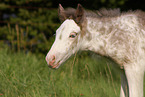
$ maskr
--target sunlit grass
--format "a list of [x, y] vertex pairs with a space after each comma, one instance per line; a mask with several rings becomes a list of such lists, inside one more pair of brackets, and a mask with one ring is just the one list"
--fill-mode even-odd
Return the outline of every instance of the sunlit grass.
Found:
[[[19, 53], [12, 53], [7, 50], [0, 50], [0, 96], [5, 97], [37, 97], [119, 97], [120, 87], [120, 80], [118, 72], [115, 76], [114, 71], [111, 70], [112, 75], [111, 75], [110, 75], [108, 66], [106, 64], [105, 59], [98, 57], [96, 61], [94, 58], [90, 58], [90, 54], [87, 58], [85, 53], [84, 55], [86, 56], [78, 55], [75, 58], [73, 57], [57, 70], [53, 70], [49, 68], [46, 64], [45, 60], [45, 56], [41, 57], [36, 56], [38, 55], [32, 54], [26, 54], [21, 52]], [[113, 83], [111, 77], [111, 76], [113, 77]]]

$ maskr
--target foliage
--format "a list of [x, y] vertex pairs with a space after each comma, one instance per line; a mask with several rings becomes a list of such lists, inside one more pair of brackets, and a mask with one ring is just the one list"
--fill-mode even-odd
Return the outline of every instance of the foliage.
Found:
[[[50, 47], [54, 38], [54, 36], [52, 39], [52, 37], [59, 25], [58, 22], [59, 21], [57, 15], [57, 9], [48, 9], [50, 8], [47, 8], [51, 6], [51, 2], [47, 2], [43, 7], [40, 3], [43, 1], [39, 0], [32, 1], [24, 0], [16, 0], [14, 1], [4, 0], [4, 2], [0, 2], [1, 17], [0, 19], [2, 26], [0, 26], [0, 40], [7, 44], [10, 48], [15, 51], [15, 50], [20, 51], [20, 50], [31, 51], [36, 53], [40, 52], [43, 53], [47, 51]], [[39, 3], [39, 7], [38, 5]]]

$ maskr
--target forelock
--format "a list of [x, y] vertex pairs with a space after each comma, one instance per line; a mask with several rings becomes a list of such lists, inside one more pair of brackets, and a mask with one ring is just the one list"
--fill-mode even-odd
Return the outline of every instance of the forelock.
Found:
[[75, 20], [75, 15], [76, 9], [72, 8], [67, 8], [65, 11], [66, 17], [67, 19], [71, 19]]

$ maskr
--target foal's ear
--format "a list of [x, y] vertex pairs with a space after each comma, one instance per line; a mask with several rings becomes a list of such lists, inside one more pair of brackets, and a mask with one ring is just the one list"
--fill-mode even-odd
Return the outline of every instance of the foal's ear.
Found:
[[58, 13], [59, 18], [62, 22], [63, 21], [67, 18], [66, 17], [65, 11], [61, 4], [59, 4]]
[[78, 4], [76, 12], [75, 16], [76, 14], [76, 21], [78, 24], [83, 22], [84, 16], [84, 10], [81, 4]]

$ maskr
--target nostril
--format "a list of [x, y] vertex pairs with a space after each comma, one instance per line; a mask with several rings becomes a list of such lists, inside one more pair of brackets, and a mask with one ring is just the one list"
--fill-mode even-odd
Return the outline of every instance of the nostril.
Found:
[[55, 55], [51, 55], [51, 57], [47, 56], [46, 55], [46, 60], [48, 64], [48, 65], [52, 67], [54, 64], [56, 59]]
[[55, 56], [53, 54], [52, 59], [53, 62], [55, 60]]
[[49, 61], [49, 65], [53, 67], [55, 60], [55, 56], [54, 55], [50, 58], [52, 58], [50, 62]]

